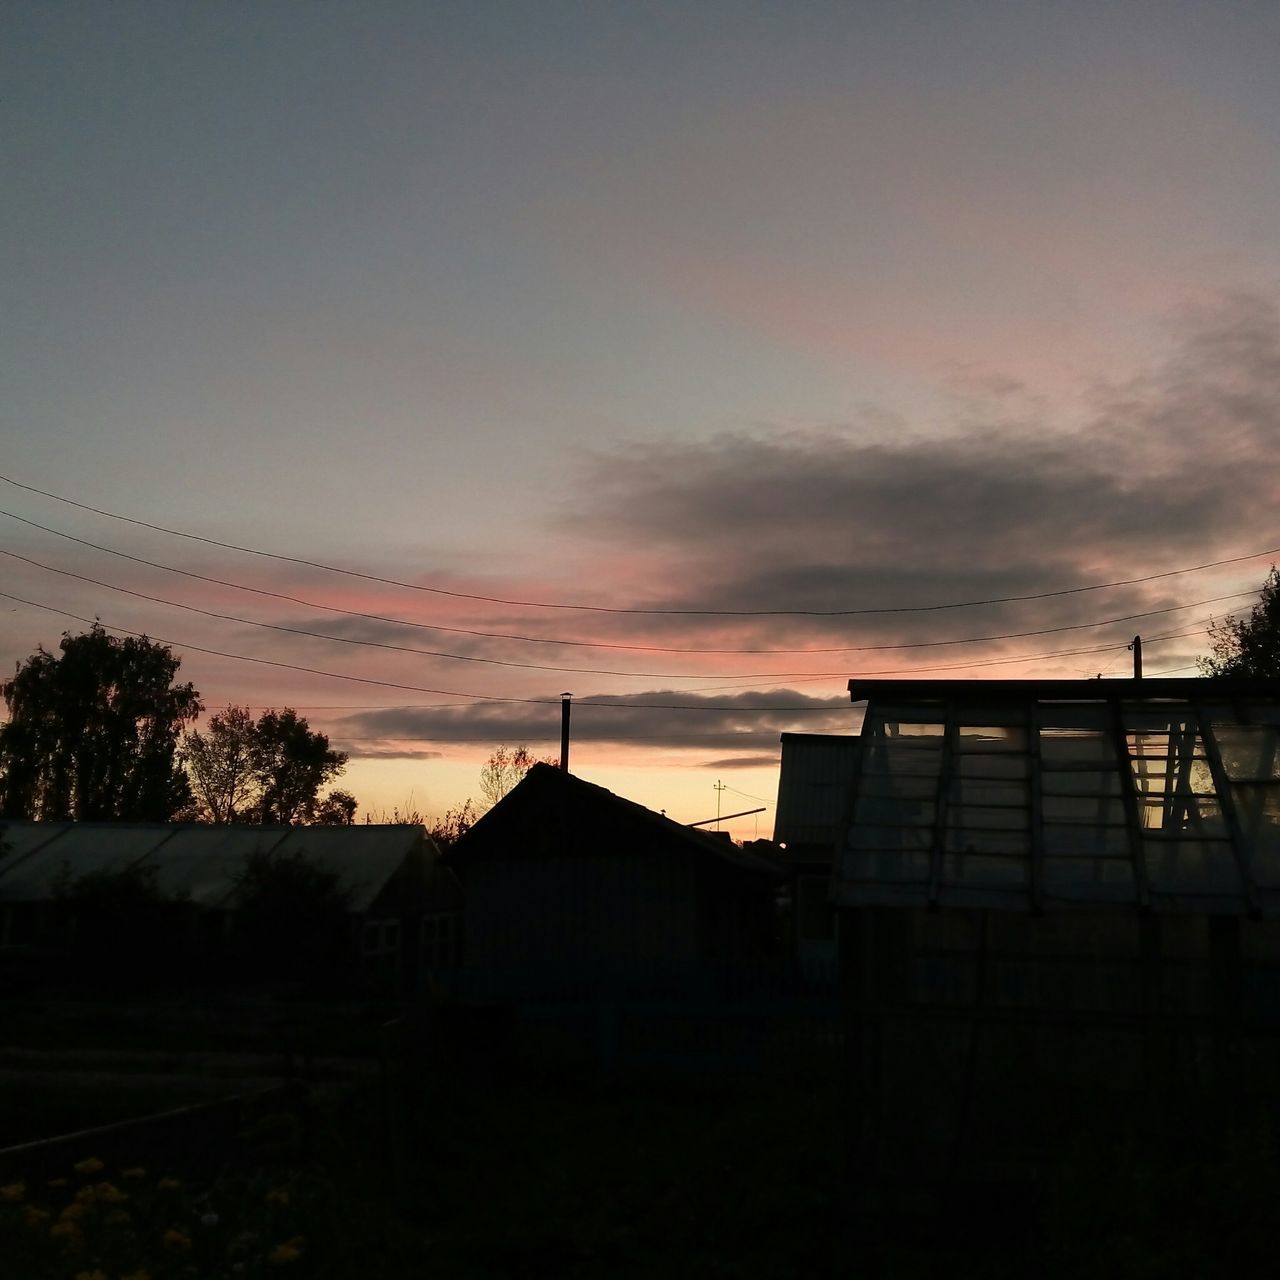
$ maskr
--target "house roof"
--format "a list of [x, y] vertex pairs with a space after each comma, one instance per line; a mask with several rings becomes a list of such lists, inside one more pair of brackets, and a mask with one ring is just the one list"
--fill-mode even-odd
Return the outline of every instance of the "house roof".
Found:
[[255, 852], [304, 853], [337, 873], [352, 892], [351, 910], [364, 913], [405, 863], [423, 849], [427, 838], [419, 825], [314, 826], [306, 827], [184, 824], [48, 823], [13, 821], [0, 825], [0, 839], [9, 849], [0, 859], [0, 901], [39, 901], [52, 897], [58, 878], [67, 872], [75, 876], [136, 866], [155, 868], [158, 887], [167, 894], [181, 895], [204, 907], [231, 907], [238, 879], [249, 856]]
[[688, 827], [551, 765], [536, 764], [519, 784], [480, 819], [455, 845], [447, 860], [462, 867], [471, 859], [542, 856], [590, 856], [617, 852], [646, 855], [664, 851], [705, 859], [740, 873], [780, 878], [780, 869], [771, 861], [744, 851], [723, 836]]
[[858, 756], [849, 775], [850, 812], [833, 875], [833, 898], [838, 904], [965, 905], [1027, 911], [1060, 905], [1102, 904], [1185, 912], [1280, 914], [1280, 681], [1155, 679], [1102, 681], [849, 681], [851, 697], [868, 701]]

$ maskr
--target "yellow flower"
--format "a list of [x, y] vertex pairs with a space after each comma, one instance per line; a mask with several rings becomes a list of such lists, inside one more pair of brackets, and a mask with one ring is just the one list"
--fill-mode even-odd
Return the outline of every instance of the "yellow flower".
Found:
[[50, 1236], [55, 1239], [64, 1238], [71, 1242], [79, 1237], [79, 1229], [74, 1221], [59, 1221], [50, 1227]]
[[76, 1192], [75, 1201], [83, 1205], [93, 1204], [97, 1197], [97, 1193], [95, 1188], [91, 1186], [85, 1186]]
[[21, 1202], [26, 1196], [26, 1185], [21, 1182], [16, 1182], [0, 1187], [0, 1201], [9, 1202]]
[[103, 1161], [95, 1157], [83, 1159], [72, 1167], [76, 1173], [89, 1174], [100, 1172], [104, 1167]]
[[163, 1242], [170, 1247], [178, 1250], [190, 1248], [191, 1243], [190, 1237], [177, 1229], [171, 1228], [164, 1233]]
[[178, 1190], [181, 1185], [180, 1181], [171, 1177], [161, 1177], [157, 1182], [157, 1189], [161, 1191], [169, 1191]]
[[63, 1208], [59, 1216], [63, 1221], [77, 1221], [83, 1217], [86, 1211], [84, 1204], [77, 1201], [69, 1204]]
[[109, 1212], [104, 1216], [104, 1222], [108, 1225], [114, 1226], [128, 1224], [131, 1220], [129, 1212], [125, 1210], [116, 1209]]
[[50, 1215], [49, 1211], [32, 1205], [29, 1205], [24, 1208], [23, 1216], [26, 1223], [31, 1226], [36, 1226], [40, 1225], [49, 1219]]
[[77, 1273], [76, 1280], [109, 1280], [109, 1278], [104, 1272], [99, 1269], [91, 1271], [82, 1271]]
[[48, 1179], [47, 1185], [52, 1188], [59, 1188], [64, 1187], [68, 1184], [68, 1180], [65, 1178]]
[[[137, 1180], [146, 1177], [146, 1170], [142, 1167], [133, 1167], [122, 1170], [122, 1178], [130, 1180]], [[127, 1276], [124, 1280], [130, 1280]]]
[[108, 1204], [118, 1204], [126, 1202], [130, 1197], [109, 1181], [96, 1184], [93, 1190], [98, 1200]]
[[291, 1242], [286, 1242], [276, 1246], [268, 1256], [269, 1261], [276, 1265], [284, 1265], [296, 1262], [301, 1255], [301, 1248]]
[[267, 1192], [265, 1199], [268, 1204], [280, 1205], [283, 1206], [288, 1204], [290, 1200], [290, 1195], [287, 1189], [272, 1189]]

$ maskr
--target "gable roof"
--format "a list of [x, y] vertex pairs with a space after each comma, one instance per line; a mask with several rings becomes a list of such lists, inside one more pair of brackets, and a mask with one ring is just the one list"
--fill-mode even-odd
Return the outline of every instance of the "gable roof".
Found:
[[535, 764], [521, 782], [479, 820], [453, 847], [447, 860], [459, 866], [473, 859], [548, 856], [590, 857], [608, 853], [650, 855], [660, 852], [709, 860], [744, 874], [781, 878], [781, 870], [772, 862], [742, 850], [726, 837], [690, 828], [551, 765]]
[[253, 853], [273, 852], [287, 855], [302, 852], [336, 873], [352, 891], [351, 911], [366, 912], [399, 868], [424, 850], [427, 838], [421, 827], [412, 825], [313, 826], [301, 827], [244, 825], [10, 822], [0, 823], [0, 839], [9, 849], [0, 859], [0, 901], [43, 901], [53, 896], [55, 884], [65, 870], [75, 877], [98, 871], [118, 871], [132, 866], [155, 867], [158, 888], [167, 894], [180, 895], [203, 907], [230, 907], [246, 859]]
[[1030, 910], [1056, 904], [1104, 904], [1188, 912], [1280, 914], [1280, 680], [1153, 679], [1100, 681], [849, 681], [851, 697], [868, 701], [858, 758], [850, 776], [850, 815], [833, 875], [833, 898], [838, 904], [961, 905]]

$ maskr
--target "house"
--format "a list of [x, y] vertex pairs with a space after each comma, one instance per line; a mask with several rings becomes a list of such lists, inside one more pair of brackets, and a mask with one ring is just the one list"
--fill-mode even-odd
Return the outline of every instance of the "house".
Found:
[[726, 837], [689, 828], [552, 766], [539, 764], [457, 842], [448, 859], [462, 880], [466, 896], [464, 969], [469, 991], [512, 994], [609, 988], [657, 991], [684, 988], [724, 967], [753, 963], [769, 952], [773, 937], [775, 889], [784, 876], [774, 863], [742, 851]]
[[69, 922], [59, 890], [86, 875], [136, 870], [148, 873], [161, 896], [185, 907], [183, 947], [190, 954], [234, 954], [241, 877], [252, 854], [267, 854], [289, 858], [299, 853], [337, 875], [349, 898], [353, 950], [362, 974], [377, 985], [421, 987], [434, 972], [453, 967], [460, 939], [461, 889], [421, 827], [410, 825], [323, 826], [303, 827], [241, 825], [9, 822], [0, 829], [0, 947], [36, 943]]
[[1208, 1093], [1232, 1106], [1273, 1093], [1280, 1009], [1280, 681], [1146, 679], [1090, 681], [850, 681], [850, 697], [867, 705], [848, 783], [849, 800], [833, 873], [850, 1047], [849, 1108], [852, 1167], [867, 1177], [1018, 1167], [1090, 1125], [1127, 1125], [1151, 1105], [1187, 1124]]
[[859, 742], [856, 736], [801, 733], [781, 734], [781, 763], [774, 840], [782, 847], [790, 874], [789, 893], [796, 965], [801, 975], [811, 981], [826, 982], [835, 977], [837, 956], [836, 915], [829, 898], [834, 850], [845, 820], [849, 786]]

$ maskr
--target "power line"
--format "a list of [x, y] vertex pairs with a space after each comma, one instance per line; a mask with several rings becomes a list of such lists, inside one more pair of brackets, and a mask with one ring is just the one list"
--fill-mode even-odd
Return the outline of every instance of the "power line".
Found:
[[[561, 706], [561, 699], [507, 697], [464, 691], [452, 691], [376, 679], [228, 652], [173, 639], [119, 627], [38, 602], [0, 591], [0, 597], [38, 609], [121, 634], [142, 638], [213, 656], [376, 686], [490, 703]], [[773, 706], [737, 708], [700, 705], [609, 702], [592, 699], [576, 699], [573, 705], [626, 710], [658, 710], [714, 712], [723, 714], [810, 713], [830, 714], [841, 709], [839, 702], [825, 707], [795, 707]]]
[[[550, 665], [451, 653], [352, 637], [346, 637], [231, 615], [168, 599], [45, 564], [0, 547], [0, 554], [49, 572], [154, 603], [195, 613], [206, 617], [320, 640], [456, 661], [523, 669], [621, 677], [693, 680], [706, 680], [716, 678], [706, 673], [691, 673], [611, 670], [577, 666]], [[843, 671], [821, 673], [789, 672], [740, 673], [745, 677], [760, 679], [790, 678], [807, 675], [835, 678], [844, 675]]]
[[[444, 690], [322, 670], [305, 666], [213, 649], [186, 642], [152, 636], [164, 643], [215, 656], [389, 688], [498, 703], [514, 703], [540, 705], [559, 705], [558, 699], [533, 699]], [[1005, 665], [1120, 650], [1124, 643], [1033, 655], [916, 667], [858, 671], [843, 671], [830, 677], [809, 675], [790, 677], [800, 680], [916, 674], [933, 671], [966, 670], [978, 667]], [[815, 712], [823, 708], [766, 707], [758, 708], [731, 708], [669, 704], [610, 702], [582, 699], [576, 705], [625, 709], [790, 712]], [[146, 633], [113, 626], [72, 612], [0, 591], [0, 597], [91, 625], [95, 623], [122, 634], [143, 637]], [[760, 688], [749, 685], [712, 686], [706, 690], [707, 695]], [[1151, 638], [1150, 644], [1166, 638], [1197, 633], [1190, 631]], [[249, 623], [287, 631], [292, 629]]]
[[[432, 657], [440, 659], [521, 669], [635, 678], [649, 678], [705, 681], [724, 678], [702, 673], [630, 671], [530, 663], [513, 660], [458, 654], [359, 638], [339, 636], [227, 614], [168, 599], [45, 564], [0, 547], [0, 554], [49, 572], [154, 603], [191, 612], [214, 619], [343, 644]], [[847, 668], [838, 671], [816, 672], [807, 671], [736, 673], [731, 677], [751, 680], [840, 678], [849, 675]], [[868, 646], [867, 649], [924, 647], [933, 644], [978, 643], [974, 640], [930, 642], [899, 646]], [[1022, 638], [1016, 634], [993, 639]], [[987, 665], [981, 662], [973, 664], [965, 663], [956, 666]], [[1006, 661], [1029, 661], [1033, 658]], [[1082, 652], [1107, 651], [1103, 649]]]
[[1131, 586], [1279, 554], [1280, 547], [1161, 572], [1125, 579], [1041, 592], [928, 605], [876, 607], [842, 610], [761, 610], [673, 609], [606, 606], [497, 597], [424, 585], [218, 540], [112, 512], [31, 486], [0, 473], [0, 481], [87, 512], [146, 529], [224, 549], [429, 594], [507, 606], [577, 611], [619, 615], [749, 617], [845, 617], [928, 612], [1048, 599], [1125, 586]]
[[[782, 649], [723, 649], [642, 645], [530, 636], [433, 624], [343, 608], [176, 567], [101, 545], [1, 509], [0, 514], [28, 526], [121, 559], [196, 580], [345, 616], [364, 620], [491, 639], [626, 651], [713, 655], [816, 655], [905, 650], [1038, 637], [1135, 621], [1172, 612], [1257, 595], [1256, 589], [1132, 614], [1055, 627], [974, 637], [867, 645]], [[623, 673], [584, 668], [535, 665], [420, 650], [407, 650], [443, 657], [573, 673], [655, 675], [664, 673]], [[46, 570], [181, 608], [194, 608], [49, 566], [11, 552], [2, 552]], [[671, 678], [712, 678], [690, 675]], [[344, 637], [325, 637], [352, 643]]]

